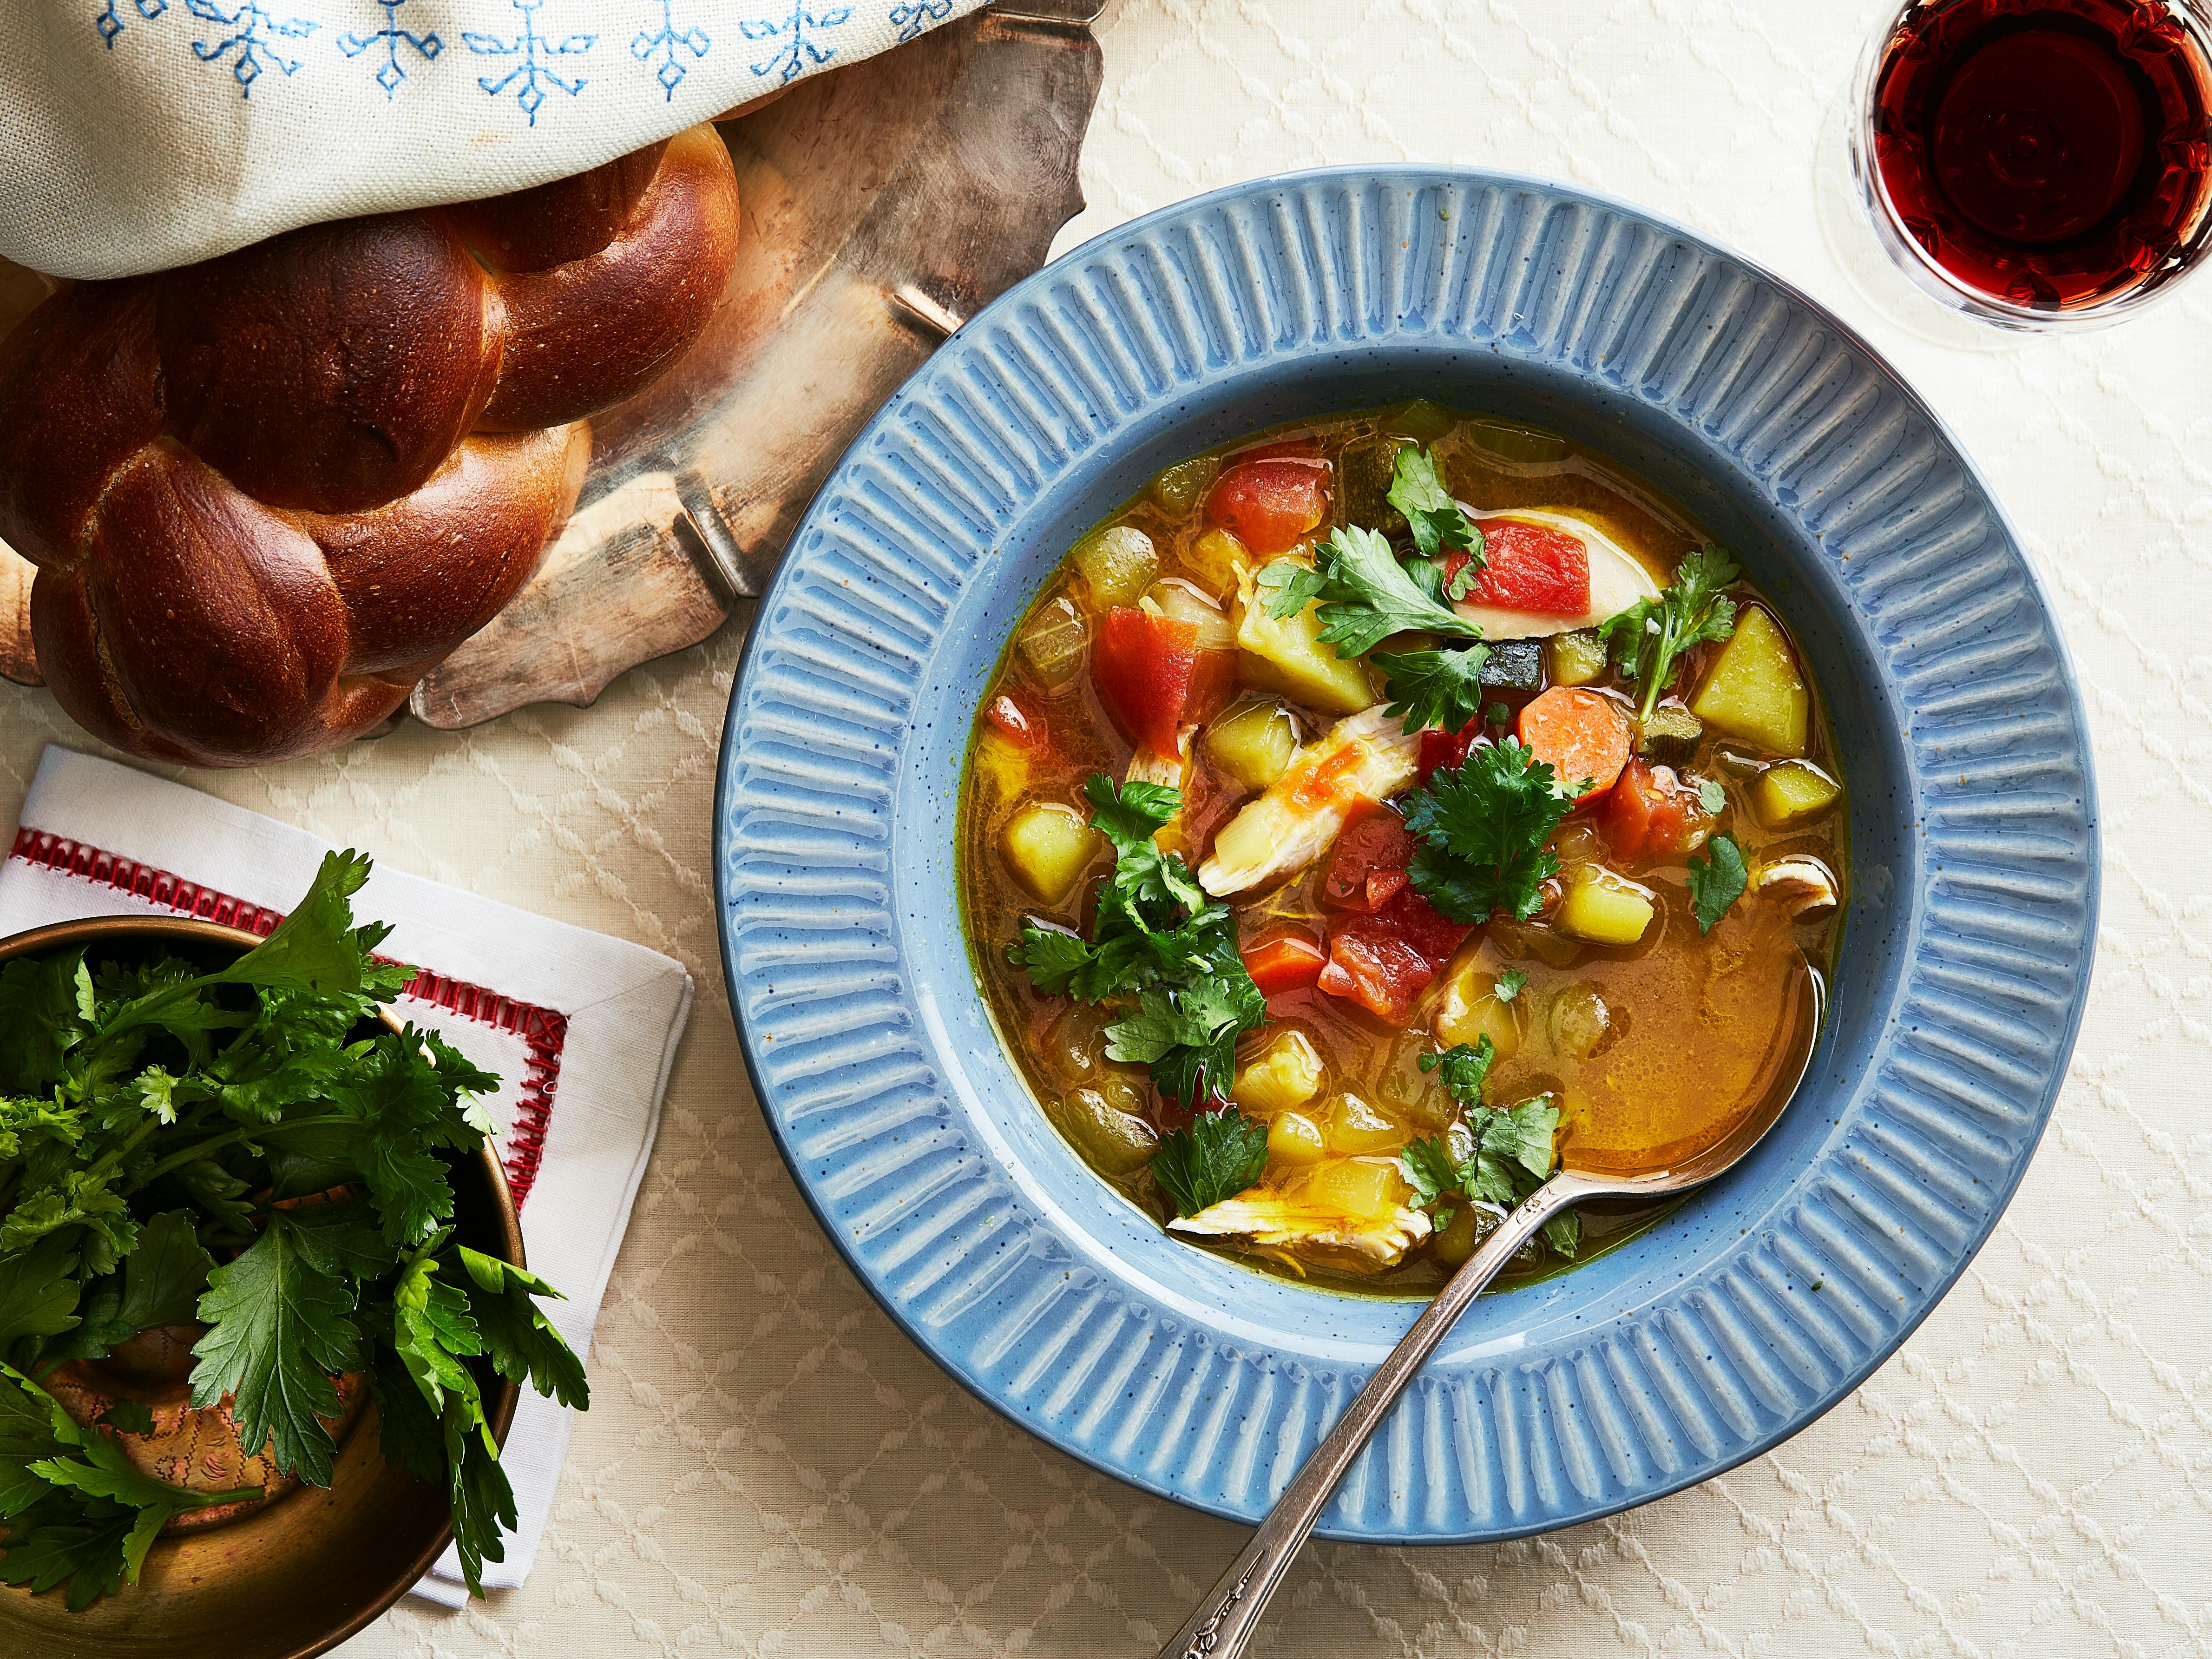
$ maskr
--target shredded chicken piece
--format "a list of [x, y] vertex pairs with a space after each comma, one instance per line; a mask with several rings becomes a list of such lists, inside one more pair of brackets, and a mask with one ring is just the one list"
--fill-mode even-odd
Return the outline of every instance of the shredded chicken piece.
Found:
[[1379, 705], [1340, 720], [1328, 733], [1300, 751], [1283, 775], [1220, 831], [1199, 875], [1201, 886], [1215, 897], [1243, 891], [1293, 875], [1330, 851], [1352, 806], [1361, 800], [1382, 800], [1412, 781], [1417, 770], [1419, 740]]
[[1782, 859], [1759, 867], [1752, 886], [1759, 897], [1776, 899], [1784, 904], [1793, 920], [1804, 919], [1834, 908], [1838, 902], [1838, 889], [1833, 875], [1819, 859], [1799, 854]]
[[1189, 1234], [1243, 1238], [1258, 1249], [1341, 1271], [1372, 1273], [1396, 1265], [1411, 1248], [1426, 1239], [1434, 1229], [1430, 1217], [1422, 1211], [1399, 1205], [1372, 1213], [1353, 1213], [1302, 1194], [1292, 1195], [1255, 1188], [1194, 1215], [1170, 1221], [1170, 1228]]
[[1164, 756], [1148, 747], [1139, 747], [1125, 772], [1124, 784], [1141, 782], [1175, 787], [1182, 793], [1184, 805], [1154, 834], [1154, 843], [1164, 850], [1188, 856], [1190, 852], [1185, 820], [1189, 803], [1194, 738], [1200, 728], [1195, 723], [1181, 726], [1177, 735], [1178, 756]]

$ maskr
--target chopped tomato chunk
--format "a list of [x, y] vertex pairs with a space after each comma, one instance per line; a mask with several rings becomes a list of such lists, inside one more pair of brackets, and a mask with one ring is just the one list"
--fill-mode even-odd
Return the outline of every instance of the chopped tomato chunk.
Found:
[[1208, 495], [1206, 510], [1209, 524], [1229, 532], [1255, 553], [1266, 556], [1285, 552], [1322, 523], [1327, 510], [1329, 463], [1316, 458], [1275, 456], [1239, 462], [1224, 471]]
[[1625, 861], [1666, 859], [1687, 854], [1702, 842], [1708, 819], [1694, 788], [1682, 782], [1669, 766], [1650, 767], [1640, 759], [1632, 759], [1596, 811], [1600, 825], [1615, 856]]
[[[1538, 614], [1581, 617], [1588, 611], [1591, 599], [1588, 548], [1577, 538], [1551, 527], [1502, 519], [1481, 523], [1485, 564], [1464, 597], [1470, 603]], [[1446, 562], [1447, 580], [1455, 576], [1468, 561], [1464, 554], [1454, 554]]]
[[1001, 694], [986, 708], [986, 717], [995, 729], [1018, 746], [1037, 750], [1049, 747], [1049, 728], [1041, 714], [1030, 712], [1012, 696]]
[[1412, 889], [1403, 888], [1374, 915], [1354, 915], [1331, 933], [1329, 960], [1316, 981], [1322, 991], [1353, 1000], [1388, 1022], [1401, 1023], [1411, 1006], [1473, 929], [1442, 916]]
[[1119, 729], [1133, 744], [1168, 757], [1177, 753], [1177, 732], [1182, 725], [1206, 718], [1226, 696], [1235, 678], [1234, 653], [1198, 649], [1198, 624], [1129, 607], [1110, 609], [1102, 624], [1091, 664], [1092, 682], [1103, 705]]
[[1570, 787], [1583, 786], [1578, 799], [1584, 800], [1613, 787], [1630, 757], [1632, 746], [1627, 714], [1615, 702], [1599, 693], [1583, 688], [1556, 686], [1540, 694], [1522, 708], [1517, 724], [1521, 742], [1553, 767], [1559, 782]]
[[1480, 715], [1455, 732], [1433, 728], [1422, 731], [1418, 763], [1419, 781], [1425, 787], [1436, 771], [1457, 768], [1466, 761], [1483, 728]]
[[1337, 908], [1377, 912], [1407, 884], [1410, 863], [1419, 844], [1395, 810], [1370, 801], [1354, 808], [1339, 837], [1322, 884], [1322, 901]]
[[1320, 944], [1306, 934], [1293, 928], [1281, 928], [1262, 935], [1243, 948], [1242, 955], [1247, 971], [1263, 994], [1271, 998], [1283, 992], [1314, 985], [1327, 959]]

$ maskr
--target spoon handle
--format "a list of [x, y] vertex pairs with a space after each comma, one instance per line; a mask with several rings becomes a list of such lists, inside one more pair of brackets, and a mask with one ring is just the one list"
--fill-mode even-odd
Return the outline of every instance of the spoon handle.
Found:
[[1606, 1182], [1562, 1170], [1513, 1210], [1449, 1280], [1377, 1369], [1295, 1476], [1240, 1555], [1205, 1597], [1191, 1618], [1161, 1650], [1159, 1659], [1240, 1659], [1274, 1589], [1350, 1467], [1428, 1357], [1465, 1309], [1547, 1220], [1582, 1200], [1612, 1189]]

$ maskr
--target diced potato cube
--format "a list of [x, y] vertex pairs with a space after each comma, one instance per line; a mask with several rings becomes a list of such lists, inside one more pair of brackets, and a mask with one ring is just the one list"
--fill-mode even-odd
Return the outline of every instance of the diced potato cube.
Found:
[[1315, 1202], [1335, 1207], [1350, 1218], [1387, 1216], [1406, 1203], [1412, 1193], [1394, 1158], [1370, 1157], [1337, 1159], [1316, 1170], [1306, 1183], [1307, 1195]]
[[1477, 959], [1471, 959], [1449, 979], [1437, 1007], [1435, 1027], [1437, 1042], [1446, 1048], [1462, 1044], [1476, 1047], [1483, 1036], [1490, 1037], [1498, 1060], [1509, 1060], [1519, 1052], [1523, 1037], [1520, 1000], [1501, 1001], [1496, 994], [1498, 976]]
[[1778, 828], [1812, 817], [1827, 809], [1840, 796], [1841, 785], [1819, 767], [1806, 760], [1787, 760], [1768, 766], [1760, 772], [1752, 787], [1754, 805], [1761, 822], [1770, 828]]
[[1553, 685], [1578, 686], [1593, 682], [1603, 674], [1607, 662], [1604, 646], [1595, 630], [1577, 630], [1553, 635], [1544, 642], [1547, 674]]
[[1299, 749], [1297, 727], [1291, 714], [1272, 697], [1248, 696], [1240, 698], [1206, 728], [1206, 752], [1213, 764], [1249, 790], [1265, 790], [1282, 776]]
[[1310, 1039], [1300, 1030], [1286, 1029], [1279, 1030], [1261, 1051], [1237, 1070], [1231, 1091], [1231, 1098], [1249, 1115], [1264, 1120], [1308, 1103], [1320, 1091], [1323, 1064]]
[[1297, 1111], [1284, 1111], [1273, 1118], [1268, 1127], [1268, 1158], [1272, 1164], [1304, 1168], [1319, 1163], [1328, 1156], [1326, 1136], [1321, 1125], [1308, 1115]]
[[1156, 504], [1170, 514], [1178, 515], [1189, 512], [1212, 481], [1219, 466], [1218, 461], [1209, 457], [1200, 457], [1171, 465], [1155, 476], [1150, 486], [1150, 495]]
[[1368, 671], [1359, 661], [1340, 659], [1333, 647], [1320, 641], [1319, 601], [1310, 603], [1301, 611], [1279, 620], [1270, 614], [1264, 593], [1255, 590], [1246, 594], [1237, 632], [1241, 678], [1248, 684], [1278, 691], [1306, 706], [1340, 714], [1358, 714], [1376, 701]]
[[1641, 939], [1655, 915], [1655, 900], [1650, 890], [1601, 866], [1583, 866], [1568, 884], [1553, 925], [1560, 931], [1595, 944], [1620, 946], [1632, 945]]
[[1069, 559], [1082, 578], [1094, 607], [1101, 609], [1118, 605], [1133, 605], [1158, 575], [1158, 554], [1150, 537], [1130, 526], [1110, 526], [1085, 536], [1071, 551]]
[[1408, 1138], [1405, 1127], [1356, 1095], [1346, 1093], [1337, 1096], [1330, 1104], [1327, 1136], [1332, 1151], [1340, 1154], [1354, 1156], [1394, 1150], [1404, 1145]]
[[1001, 849], [1018, 878], [1039, 901], [1055, 905], [1062, 902], [1103, 843], [1085, 817], [1070, 806], [1058, 803], [1036, 801], [1018, 811], [1001, 833]]
[[1128, 1176], [1145, 1165], [1158, 1149], [1158, 1133], [1146, 1120], [1110, 1103], [1098, 1089], [1079, 1088], [1062, 1096], [1050, 1115], [1088, 1164], [1109, 1176]]
[[1691, 706], [1692, 713], [1709, 725], [1784, 757], [1802, 756], [1806, 747], [1810, 696], [1783, 630], [1764, 610], [1748, 606], [1739, 614], [1735, 632], [1713, 664]]
[[1240, 539], [1224, 530], [1211, 529], [1198, 538], [1186, 557], [1193, 577], [1216, 595], [1226, 599], [1237, 593], [1241, 583], [1252, 569], [1252, 557]]

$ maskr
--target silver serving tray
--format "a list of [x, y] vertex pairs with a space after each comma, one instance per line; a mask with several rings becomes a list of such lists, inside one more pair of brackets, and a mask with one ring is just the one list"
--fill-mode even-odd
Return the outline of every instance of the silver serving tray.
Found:
[[[1100, 52], [1089, 28], [1104, 0], [1010, 0], [942, 27], [894, 51], [803, 82], [772, 105], [720, 126], [737, 167], [744, 230], [730, 289], [699, 342], [646, 392], [595, 419], [592, 465], [574, 514], [532, 580], [499, 616], [416, 686], [409, 710], [435, 728], [465, 728], [537, 701], [586, 706], [629, 667], [704, 641], [763, 591], [804, 507], [858, 429], [908, 374], [975, 310], [1042, 264], [1055, 234], [1084, 205], [1075, 172], [1101, 78]], [[0, 675], [36, 684], [27, 618], [30, 568], [0, 544]]]

